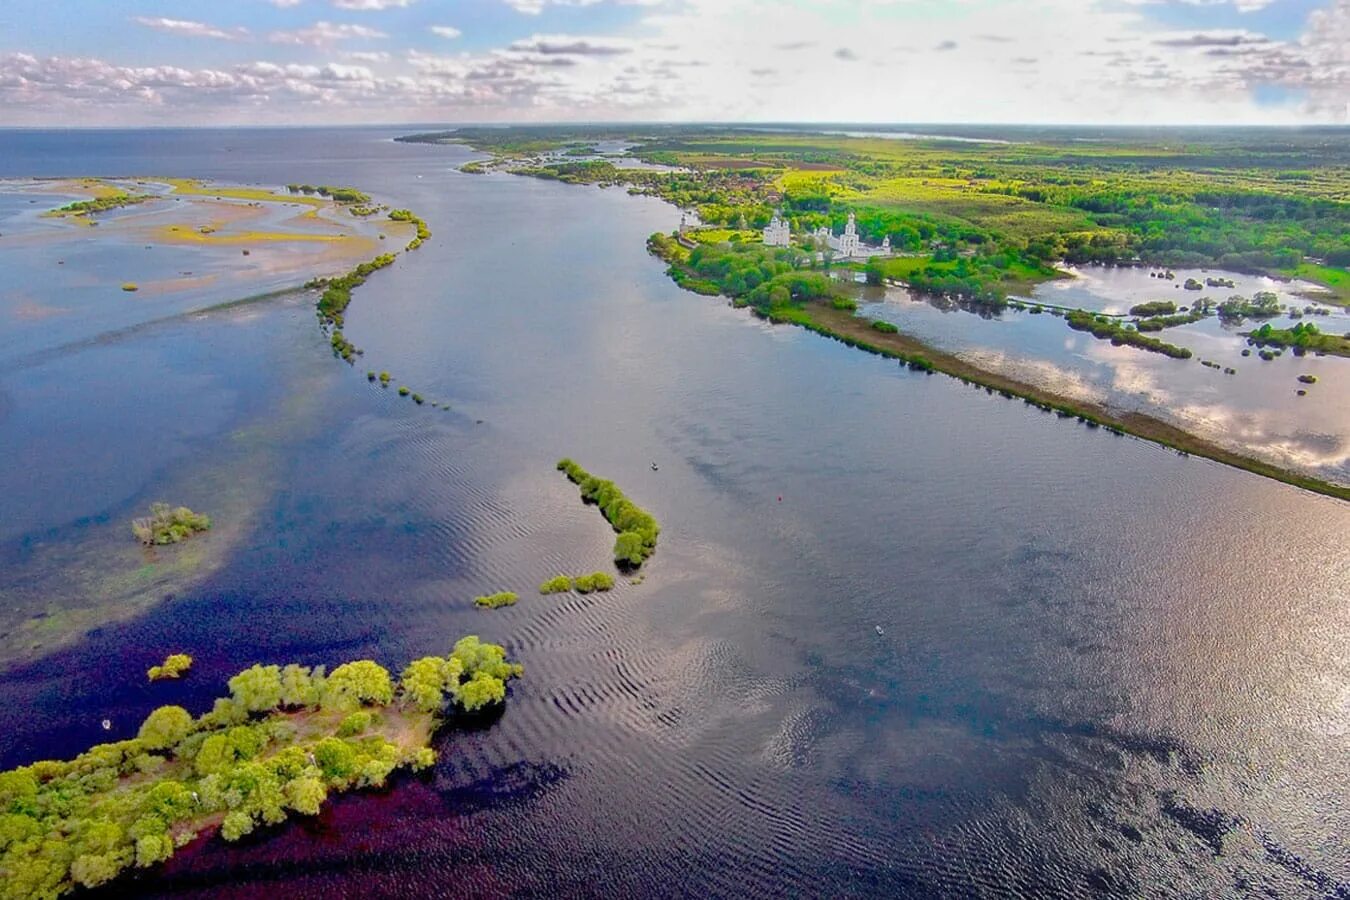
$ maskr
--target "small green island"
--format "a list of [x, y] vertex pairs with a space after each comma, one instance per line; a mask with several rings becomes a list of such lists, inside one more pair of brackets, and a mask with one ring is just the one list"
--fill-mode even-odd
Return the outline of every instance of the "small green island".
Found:
[[216, 833], [233, 842], [263, 827], [279, 825], [291, 815], [315, 816], [330, 793], [383, 786], [397, 769], [424, 770], [436, 762], [432, 739], [440, 726], [459, 717], [487, 714], [505, 703], [508, 682], [524, 673], [522, 666], [508, 661], [503, 648], [471, 636], [460, 639], [446, 657], [431, 656], [412, 661], [397, 679], [371, 659], [345, 663], [326, 673], [324, 667], [254, 665], [228, 680], [229, 693], [199, 717], [178, 706], [162, 706], [148, 715], [135, 738], [96, 746], [70, 761], [40, 761], [0, 773], [0, 899], [56, 898], [77, 888], [104, 885], [128, 869], [155, 866], [195, 839]]
[[506, 591], [476, 597], [474, 601], [475, 606], [486, 609], [497, 609], [502, 607], [514, 605], [519, 598], [517, 593]]
[[192, 657], [187, 654], [179, 653], [168, 655], [162, 664], [150, 667], [147, 671], [147, 676], [150, 681], [169, 680], [174, 680], [178, 679], [191, 668], [193, 661]]
[[203, 514], [196, 513], [184, 506], [172, 507], [164, 503], [155, 503], [151, 505], [149, 516], [133, 519], [131, 526], [134, 534], [145, 546], [166, 545], [182, 542], [196, 534], [209, 530], [211, 526], [211, 519]]
[[539, 594], [548, 595], [573, 591], [582, 594], [609, 591], [614, 587], [615, 582], [611, 575], [602, 571], [597, 571], [587, 575], [575, 576], [559, 575], [542, 583], [539, 588]]
[[618, 535], [613, 550], [615, 562], [622, 568], [636, 570], [655, 550], [660, 528], [654, 517], [633, 503], [613, 482], [593, 476], [572, 460], [565, 458], [557, 462], [557, 468], [579, 487], [584, 502], [596, 504]]

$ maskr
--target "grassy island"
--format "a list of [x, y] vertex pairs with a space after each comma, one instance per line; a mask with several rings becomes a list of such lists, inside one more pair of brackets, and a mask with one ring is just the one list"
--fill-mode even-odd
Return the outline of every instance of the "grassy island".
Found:
[[174, 680], [178, 679], [191, 668], [193, 661], [191, 655], [179, 653], [169, 655], [161, 665], [153, 666], [148, 669], [147, 674], [150, 681], [169, 680]]
[[660, 528], [654, 517], [631, 502], [613, 482], [593, 476], [572, 460], [564, 458], [556, 465], [573, 483], [578, 485], [584, 502], [596, 504], [618, 535], [614, 547], [615, 562], [624, 568], [637, 569], [655, 550]]
[[187, 507], [170, 508], [166, 503], [155, 503], [151, 505], [150, 516], [134, 519], [131, 526], [134, 534], [146, 546], [174, 544], [186, 540], [195, 534], [209, 530], [212, 522], [207, 515], [195, 513]]
[[215, 833], [232, 842], [259, 828], [280, 824], [292, 814], [315, 816], [330, 793], [382, 786], [397, 769], [423, 770], [436, 762], [430, 739], [446, 719], [496, 708], [505, 702], [507, 681], [523, 674], [521, 666], [506, 661], [504, 648], [467, 637], [457, 642], [448, 657], [425, 657], [409, 664], [398, 679], [372, 660], [349, 662], [326, 674], [323, 667], [256, 665], [229, 679], [229, 694], [197, 718], [179, 706], [163, 706], [147, 716], [136, 738], [97, 746], [70, 761], [42, 761], [0, 773], [0, 898], [56, 898], [78, 887], [94, 887], [110, 882], [127, 869], [158, 865], [195, 838]]
[[130, 194], [120, 191], [86, 200], [76, 201], [52, 211], [50, 215], [57, 217], [76, 217], [90, 221], [95, 214], [119, 208], [140, 204], [157, 198], [152, 194]]

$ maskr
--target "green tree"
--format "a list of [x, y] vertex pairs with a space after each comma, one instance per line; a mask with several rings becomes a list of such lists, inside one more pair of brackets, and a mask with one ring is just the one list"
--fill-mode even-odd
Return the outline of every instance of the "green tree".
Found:
[[460, 704], [466, 711], [473, 712], [489, 705], [503, 702], [506, 694], [505, 686], [502, 680], [480, 670], [471, 678], [462, 684], [452, 687], [452, 691]]
[[289, 708], [317, 706], [320, 700], [324, 668], [320, 666], [314, 669], [290, 663], [281, 670], [281, 705]]
[[274, 665], [265, 666], [255, 665], [230, 679], [228, 685], [234, 699], [250, 712], [264, 712], [272, 710], [280, 705], [282, 696], [282, 682], [280, 668]]
[[422, 712], [430, 713], [438, 710], [444, 705], [444, 691], [448, 679], [447, 661], [439, 657], [427, 657], [413, 661], [407, 666], [401, 676], [401, 687], [405, 698], [414, 708]]
[[370, 660], [362, 660], [344, 664], [336, 668], [327, 679], [323, 705], [336, 709], [353, 709], [365, 703], [388, 705], [393, 699], [393, 684], [389, 673], [385, 668]]
[[646, 550], [641, 536], [634, 532], [625, 532], [618, 535], [614, 547], [613, 555], [616, 562], [632, 566], [639, 566], [646, 557]]
[[191, 715], [180, 706], [171, 705], [160, 707], [151, 713], [142, 724], [138, 736], [148, 749], [155, 750], [167, 749], [176, 745], [191, 733], [194, 723]]
[[289, 807], [304, 815], [317, 815], [327, 795], [327, 788], [319, 778], [307, 776], [290, 780], [285, 787], [287, 803]]

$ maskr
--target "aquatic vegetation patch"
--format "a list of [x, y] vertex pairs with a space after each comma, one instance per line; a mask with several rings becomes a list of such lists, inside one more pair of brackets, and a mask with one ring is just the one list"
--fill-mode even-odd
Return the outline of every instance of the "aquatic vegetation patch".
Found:
[[182, 506], [172, 508], [166, 503], [155, 503], [151, 505], [149, 516], [134, 519], [131, 525], [134, 535], [146, 546], [174, 544], [186, 540], [195, 534], [209, 530], [211, 526], [210, 518]]
[[1173, 301], [1161, 301], [1146, 302], [1132, 306], [1129, 311], [1130, 315], [1143, 318], [1171, 315], [1177, 312], [1177, 306]]
[[539, 587], [540, 594], [547, 595], [572, 591], [583, 594], [600, 591], [607, 591], [613, 589], [615, 582], [613, 576], [603, 571], [597, 571], [586, 575], [574, 576], [559, 575], [544, 582]]
[[370, 659], [346, 663], [326, 674], [323, 667], [256, 665], [229, 679], [229, 696], [218, 699], [210, 711], [195, 718], [181, 706], [163, 706], [148, 715], [135, 738], [94, 747], [72, 760], [38, 762], [0, 773], [0, 898], [56, 898], [77, 888], [107, 884], [128, 869], [158, 865], [200, 835], [218, 832], [225, 841], [236, 841], [263, 826], [280, 824], [293, 814], [316, 816], [330, 793], [382, 786], [397, 769], [422, 770], [434, 764], [437, 753], [429, 746], [435, 730], [447, 720], [500, 707], [506, 699], [508, 682], [524, 673], [522, 666], [507, 661], [504, 649], [471, 636], [460, 639], [446, 657], [425, 657], [408, 664], [396, 683], [387, 670]]
[[1149, 337], [1100, 315], [1081, 310], [1076, 310], [1066, 314], [1066, 322], [1071, 329], [1089, 332], [1098, 339], [1109, 340], [1115, 346], [1130, 345], [1178, 359], [1190, 359], [1193, 352], [1187, 348], [1180, 347]]
[[150, 667], [147, 671], [147, 675], [150, 681], [169, 680], [177, 680], [192, 667], [193, 659], [189, 654], [178, 653], [167, 656], [162, 664]]
[[293, 183], [287, 185], [288, 193], [295, 194], [316, 195], [331, 199], [336, 202], [346, 204], [367, 204], [371, 201], [368, 195], [356, 189], [347, 187], [317, 186]]
[[1279, 304], [1277, 295], [1272, 292], [1263, 291], [1257, 293], [1249, 299], [1241, 295], [1234, 295], [1216, 306], [1216, 312], [1221, 320], [1231, 322], [1251, 318], [1272, 318], [1283, 312], [1283, 306]]
[[563, 575], [559, 575], [555, 577], [547, 580], [540, 585], [539, 590], [540, 594], [545, 595], [567, 592], [572, 589], [572, 580], [569, 576]]
[[655, 518], [628, 499], [613, 482], [593, 476], [572, 460], [565, 458], [556, 465], [573, 483], [578, 485], [584, 501], [596, 504], [618, 535], [614, 547], [615, 562], [626, 568], [637, 569], [655, 550], [660, 528]]
[[431, 232], [424, 220], [408, 209], [397, 209], [389, 212], [388, 217], [391, 221], [412, 223], [415, 227], [416, 233], [413, 239], [407, 244], [405, 249], [409, 251], [415, 250], [425, 241], [431, 237]]
[[475, 597], [474, 603], [477, 607], [488, 609], [495, 609], [513, 605], [520, 599], [516, 593], [507, 591], [501, 592]]
[[[1267, 323], [1247, 334], [1249, 341], [1259, 347], [1271, 346], [1281, 348], [1288, 347], [1293, 349], [1295, 353], [1300, 355], [1309, 350], [1341, 356], [1350, 357], [1350, 333], [1339, 335], [1322, 332], [1313, 322], [1299, 322], [1286, 329], [1276, 329]], [[1261, 351], [1263, 358], [1268, 351]]]
[[604, 571], [597, 571], [591, 574], [573, 577], [571, 581], [572, 589], [579, 593], [584, 594], [600, 591], [610, 591], [614, 586], [614, 578]]

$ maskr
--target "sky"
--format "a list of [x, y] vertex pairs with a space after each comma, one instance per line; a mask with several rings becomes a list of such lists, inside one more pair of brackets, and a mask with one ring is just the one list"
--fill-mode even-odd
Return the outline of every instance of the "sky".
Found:
[[663, 121], [1206, 124], [1345, 123], [1350, 120], [1350, 0], [0, 0], [0, 126]]

